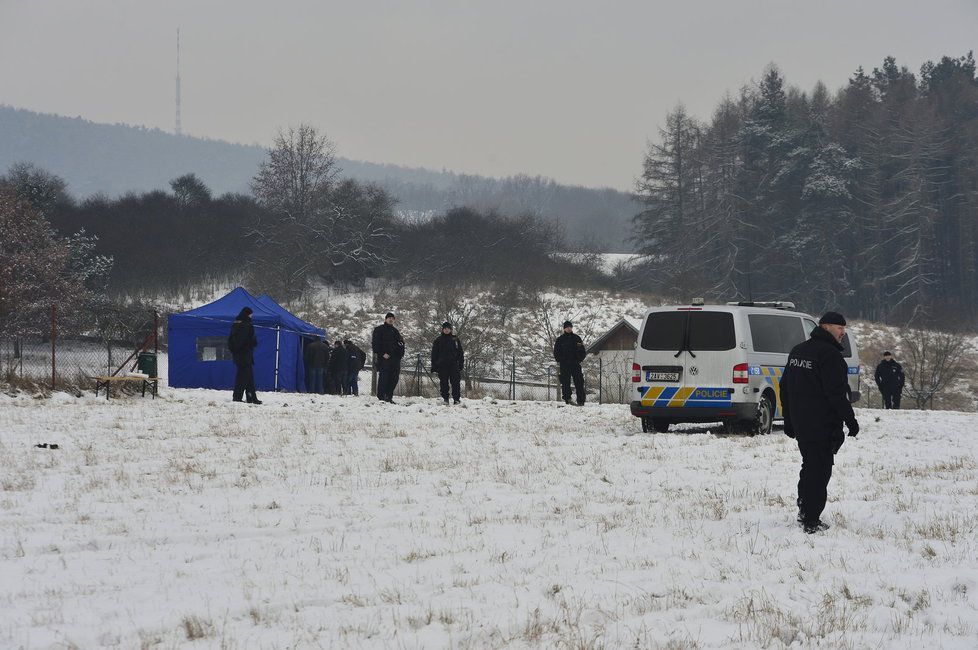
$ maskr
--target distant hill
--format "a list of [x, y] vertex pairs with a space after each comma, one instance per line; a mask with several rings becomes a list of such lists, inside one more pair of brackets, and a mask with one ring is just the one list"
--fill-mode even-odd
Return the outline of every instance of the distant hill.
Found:
[[[265, 156], [265, 149], [256, 145], [241, 145], [218, 140], [174, 135], [160, 130], [122, 124], [101, 124], [82, 119], [41, 113], [0, 105], [0, 173], [16, 162], [29, 161], [65, 179], [75, 197], [85, 197], [99, 192], [113, 197], [131, 191], [140, 192], [167, 187], [169, 180], [192, 171], [216, 194], [228, 192], [248, 192], [248, 184]], [[630, 218], [639, 210], [629, 194], [615, 190], [562, 185], [546, 178], [520, 175], [501, 179], [340, 159], [343, 175], [380, 185], [398, 199], [398, 209], [407, 214], [422, 216], [460, 205], [496, 210], [508, 214], [531, 212], [560, 221], [571, 243], [586, 241], [606, 248], [608, 252], [629, 252]]]

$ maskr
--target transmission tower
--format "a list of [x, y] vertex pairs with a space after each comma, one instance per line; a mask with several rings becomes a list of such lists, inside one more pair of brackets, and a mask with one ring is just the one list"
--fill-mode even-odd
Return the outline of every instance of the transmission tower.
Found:
[[180, 67], [180, 31], [177, 27], [176, 56], [176, 69], [175, 92], [175, 135], [182, 135], [181, 116], [181, 90]]

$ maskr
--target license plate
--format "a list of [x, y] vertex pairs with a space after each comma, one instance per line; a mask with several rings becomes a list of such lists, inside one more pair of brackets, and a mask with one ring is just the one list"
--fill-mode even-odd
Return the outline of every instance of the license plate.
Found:
[[647, 371], [646, 376], [646, 381], [658, 381], [675, 382], [680, 380], [680, 373], [673, 371]]

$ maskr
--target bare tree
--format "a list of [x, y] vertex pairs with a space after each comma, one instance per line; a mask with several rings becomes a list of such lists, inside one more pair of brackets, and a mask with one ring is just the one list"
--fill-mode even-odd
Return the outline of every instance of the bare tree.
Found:
[[279, 133], [269, 154], [252, 183], [252, 189], [263, 210], [251, 230], [257, 246], [253, 275], [254, 284], [273, 291], [287, 299], [299, 299], [314, 278], [330, 281], [362, 279], [369, 269], [385, 262], [387, 246], [392, 236], [393, 200], [379, 188], [362, 185], [353, 180], [337, 181], [338, 172], [333, 142], [310, 125], [301, 125]]
[[934, 398], [961, 376], [965, 366], [966, 339], [962, 334], [912, 328], [905, 331], [901, 338], [902, 347], [906, 356], [905, 370], [906, 382], [905, 390], [914, 401], [919, 409], [933, 408]]

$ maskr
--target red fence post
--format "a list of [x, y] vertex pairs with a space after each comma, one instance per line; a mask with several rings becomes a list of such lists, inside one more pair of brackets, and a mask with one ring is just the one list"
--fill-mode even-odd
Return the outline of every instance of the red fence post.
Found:
[[56, 326], [56, 305], [52, 303], [51, 310], [51, 381], [51, 389], [54, 390], [56, 383], [56, 339], [57, 335]]

